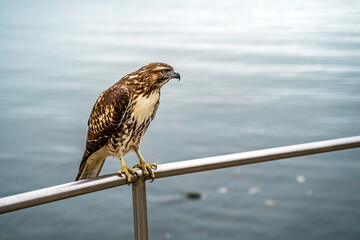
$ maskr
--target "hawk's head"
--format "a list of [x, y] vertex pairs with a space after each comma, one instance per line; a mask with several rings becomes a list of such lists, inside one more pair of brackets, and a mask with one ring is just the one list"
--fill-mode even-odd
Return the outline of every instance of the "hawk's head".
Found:
[[[174, 71], [173, 67], [167, 64], [163, 63], [151, 63], [141, 68], [136, 72], [134, 72], [139, 74], [140, 80], [139, 78], [139, 80], [146, 84], [146, 85], [155, 87], [160, 87], [167, 83], [170, 79], [175, 78], [180, 80], [180, 74]], [[144, 77], [140, 77], [142, 75]]]

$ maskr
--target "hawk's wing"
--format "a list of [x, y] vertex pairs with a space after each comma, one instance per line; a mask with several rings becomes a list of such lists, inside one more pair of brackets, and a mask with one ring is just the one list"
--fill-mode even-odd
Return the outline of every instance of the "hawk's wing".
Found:
[[79, 172], [76, 178], [78, 180], [98, 176], [105, 159], [108, 155], [103, 148], [111, 137], [115, 130], [121, 123], [124, 117], [130, 101], [129, 89], [115, 85], [114, 86], [104, 91], [99, 97], [94, 105], [88, 121], [88, 131], [85, 151], [79, 168]]

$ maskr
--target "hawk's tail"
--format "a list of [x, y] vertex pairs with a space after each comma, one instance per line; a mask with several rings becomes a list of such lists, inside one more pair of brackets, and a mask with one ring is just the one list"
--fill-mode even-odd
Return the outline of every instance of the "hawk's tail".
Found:
[[86, 156], [84, 155], [83, 159], [79, 168], [79, 171], [75, 180], [75, 181], [96, 177], [98, 176], [100, 172], [105, 161], [106, 157], [102, 156], [96, 156], [96, 154], [91, 154], [90, 156]]

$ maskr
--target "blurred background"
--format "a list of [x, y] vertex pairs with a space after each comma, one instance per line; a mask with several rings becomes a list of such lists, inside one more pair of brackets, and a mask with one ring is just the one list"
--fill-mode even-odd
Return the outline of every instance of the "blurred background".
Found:
[[[164, 163], [356, 135], [360, 135], [360, 1], [328, 0], [220, 1], [164, 1], [11, 1], [2, 0], [0, 7], [0, 197], [74, 181], [84, 149], [87, 129], [87, 120], [93, 105], [100, 93], [125, 75], [151, 62], [160, 61], [171, 65], [182, 75], [181, 82], [171, 81], [162, 89], [161, 106], [142, 143], [142, 154], [148, 162]], [[349, 150], [155, 180], [147, 185], [149, 228], [150, 239], [360, 239], [360, 201], [360, 149]], [[0, 239], [133, 239], [131, 187], [124, 186], [6, 214], [0, 216]], [[108, 174], [120, 170], [120, 160], [108, 158], [101, 174]], [[128, 154], [125, 159], [130, 166], [137, 162], [136, 154]], [[200, 193], [202, 198], [195, 200], [185, 198], [188, 192]]]

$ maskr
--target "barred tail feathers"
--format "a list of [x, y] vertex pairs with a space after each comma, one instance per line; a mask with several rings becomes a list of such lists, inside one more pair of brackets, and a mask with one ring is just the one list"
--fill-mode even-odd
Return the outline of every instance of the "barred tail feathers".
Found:
[[76, 181], [84, 179], [93, 178], [98, 176], [101, 170], [107, 156], [106, 152], [104, 148], [102, 148], [88, 156], [84, 154], [79, 170], [79, 171], [75, 180]]

